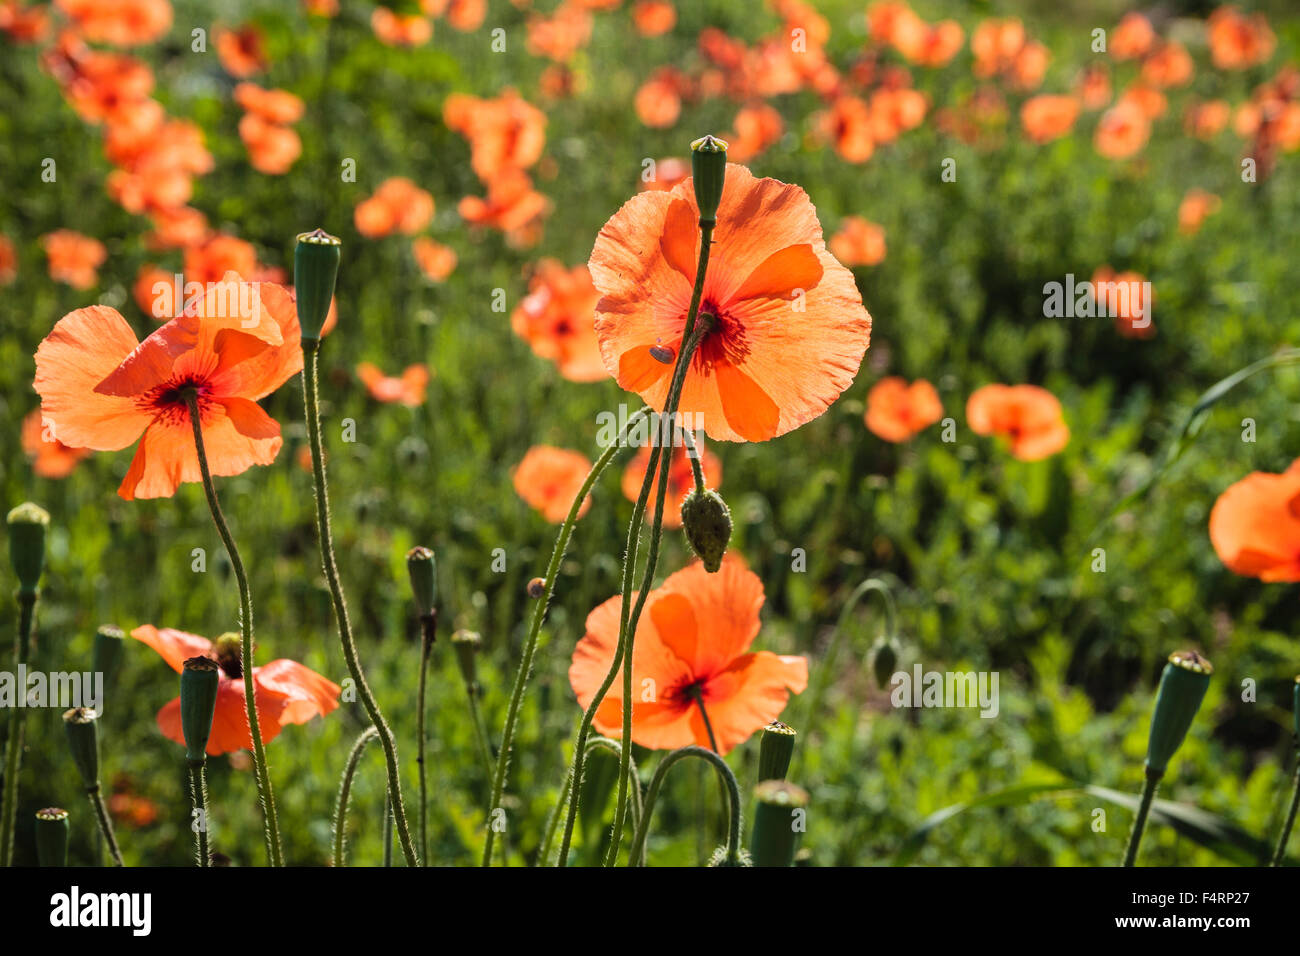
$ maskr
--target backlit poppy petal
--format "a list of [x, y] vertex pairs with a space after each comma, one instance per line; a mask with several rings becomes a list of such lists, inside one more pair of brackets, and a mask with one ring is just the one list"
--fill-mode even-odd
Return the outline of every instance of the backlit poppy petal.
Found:
[[[779, 717], [788, 702], [791, 693], [800, 693], [807, 687], [808, 671], [806, 658], [795, 656], [780, 656], [764, 650], [739, 657], [724, 670], [710, 679], [702, 692], [720, 752], [725, 754], [763, 727]], [[703, 738], [703, 745], [709, 745], [706, 733]]]
[[146, 624], [131, 630], [130, 636], [140, 641], [158, 653], [175, 672], [181, 673], [184, 660], [194, 657], [213, 657], [213, 643], [204, 637], [170, 628], [160, 628]]
[[1300, 459], [1282, 474], [1254, 472], [1227, 488], [1216, 501], [1210, 515], [1209, 528], [1210, 539], [1221, 561], [1233, 572], [1267, 581], [1300, 581]]

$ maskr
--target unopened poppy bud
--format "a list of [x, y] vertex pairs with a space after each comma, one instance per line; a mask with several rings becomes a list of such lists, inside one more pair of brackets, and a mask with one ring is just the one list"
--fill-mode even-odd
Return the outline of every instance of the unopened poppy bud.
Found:
[[69, 813], [62, 808], [50, 807], [36, 811], [35, 837], [38, 865], [42, 867], [65, 867], [67, 863], [67, 853], [69, 837]]
[[546, 582], [544, 578], [540, 577], [535, 577], [528, 582], [526, 590], [529, 597], [533, 599], [538, 599], [542, 597], [545, 592]]
[[754, 825], [751, 848], [753, 865], [757, 867], [787, 867], [792, 866], [800, 834], [804, 831], [805, 809], [809, 801], [809, 795], [803, 788], [783, 780], [769, 780], [760, 783], [755, 789]]
[[294, 260], [294, 287], [303, 344], [319, 342], [321, 329], [327, 317], [333, 296], [341, 258], [341, 240], [318, 229], [297, 236]]
[[702, 494], [694, 487], [684, 499], [681, 508], [682, 525], [691, 548], [701, 560], [706, 570], [711, 573], [718, 571], [729, 541], [732, 529], [732, 521], [728, 507], [717, 491], [705, 490]]
[[1146, 762], [1148, 776], [1158, 779], [1163, 776], [1169, 761], [1180, 747], [1205, 695], [1213, 669], [1209, 661], [1193, 651], [1182, 651], [1171, 654], [1162, 674], [1157, 694], [1150, 732]]
[[780, 721], [773, 721], [764, 728], [761, 736], [758, 775], [759, 781], [776, 780], [784, 780], [790, 764], [797, 735], [795, 729]]
[[84, 786], [88, 790], [98, 789], [99, 784], [99, 750], [97, 730], [97, 712], [84, 706], [67, 710], [63, 715], [65, 730], [72, 756]]
[[19, 582], [19, 594], [32, 597], [37, 593], [44, 565], [46, 536], [50, 520], [49, 512], [34, 503], [28, 502], [13, 508], [7, 515], [10, 555], [15, 574]]
[[187, 759], [192, 763], [203, 763], [206, 758], [206, 750], [212, 727], [219, 687], [219, 665], [209, 657], [193, 657], [184, 661], [180, 679], [180, 706], [182, 727]]
[[435, 553], [427, 547], [414, 547], [407, 554], [406, 559], [414, 601], [421, 618], [429, 617], [435, 613], [437, 598], [437, 569]]
[[888, 687], [898, 660], [897, 646], [892, 637], [881, 636], [875, 643], [873, 648], [872, 663], [873, 671], [878, 687], [883, 690]]
[[726, 170], [728, 142], [710, 135], [707, 135], [691, 143], [693, 184], [701, 225], [714, 225], [719, 204], [722, 197]]
[[482, 644], [480, 633], [465, 629], [460, 629], [452, 634], [451, 640], [459, 668], [466, 685], [476, 693], [478, 688], [476, 658]]
[[[93, 640], [92, 663], [93, 672], [102, 676], [103, 685], [106, 691], [114, 684], [120, 663], [125, 635], [121, 628], [111, 625], [103, 625], [97, 631]], [[105, 702], [101, 700], [101, 710]]]

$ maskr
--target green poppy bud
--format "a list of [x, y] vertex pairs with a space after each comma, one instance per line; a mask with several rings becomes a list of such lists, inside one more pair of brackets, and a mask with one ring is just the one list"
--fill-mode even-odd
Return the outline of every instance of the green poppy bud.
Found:
[[803, 788], [783, 780], [768, 780], [758, 784], [754, 792], [755, 798], [754, 823], [751, 848], [753, 865], [757, 867], [787, 867], [792, 866], [800, 835], [803, 831], [804, 812], [810, 797]]
[[[114, 683], [119, 668], [124, 642], [125, 634], [121, 628], [111, 625], [103, 625], [97, 631], [93, 640], [92, 663], [93, 673], [102, 675], [106, 695]], [[104, 705], [105, 701], [100, 701], [101, 709]]]
[[19, 594], [26, 596], [36, 595], [44, 566], [46, 537], [50, 519], [49, 513], [35, 503], [27, 502], [16, 507], [8, 513], [9, 545], [11, 561], [19, 583]]
[[1209, 684], [1213, 668], [1210, 662], [1192, 650], [1172, 653], [1163, 671], [1158, 691], [1151, 725], [1146, 764], [1148, 775], [1157, 779], [1163, 776], [1169, 762], [1182, 743], [1200, 706]]
[[879, 688], [883, 690], [889, 685], [898, 660], [897, 644], [892, 637], [882, 636], [874, 643], [872, 655], [872, 666], [875, 679]]
[[294, 288], [303, 344], [318, 343], [322, 326], [327, 318], [334, 291], [341, 258], [341, 240], [319, 229], [297, 236], [294, 260]]
[[684, 499], [681, 508], [682, 525], [691, 548], [701, 560], [709, 573], [718, 572], [729, 541], [732, 529], [732, 521], [728, 507], [717, 491], [705, 490], [702, 494], [694, 487]]
[[414, 601], [421, 618], [427, 618], [435, 613], [437, 600], [437, 567], [435, 553], [427, 547], [415, 547], [407, 553], [406, 559]]
[[479, 633], [465, 629], [460, 629], [452, 634], [451, 641], [460, 671], [467, 687], [471, 689], [471, 693], [477, 693], [478, 689], [476, 657], [483, 643]]
[[67, 867], [67, 854], [69, 838], [69, 813], [62, 808], [50, 807], [36, 811], [35, 837], [38, 865], [42, 867]]
[[716, 214], [723, 192], [726, 170], [728, 142], [710, 135], [707, 135], [691, 143], [693, 184], [701, 225], [713, 226], [716, 222]]
[[795, 729], [780, 721], [774, 721], [765, 727], [762, 733], [760, 745], [758, 778], [760, 782], [770, 780], [784, 780], [790, 764], [797, 735]]
[[193, 657], [184, 661], [180, 679], [180, 706], [183, 736], [185, 741], [187, 759], [192, 763], [203, 763], [206, 758], [206, 749], [211, 732], [219, 688], [219, 665], [209, 657]]
[[83, 786], [88, 790], [96, 790], [99, 785], [99, 746], [97, 730], [97, 712], [85, 706], [64, 711], [63, 718], [66, 734], [73, 759], [81, 778]]

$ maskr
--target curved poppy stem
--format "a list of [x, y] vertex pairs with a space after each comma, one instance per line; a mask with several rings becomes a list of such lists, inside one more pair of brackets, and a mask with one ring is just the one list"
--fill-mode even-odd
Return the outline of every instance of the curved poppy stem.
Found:
[[[537, 865], [548, 865], [550, 852], [560, 815], [565, 809], [572, 792], [572, 776], [566, 776], [559, 800], [549, 816], [542, 844], [537, 857]], [[590, 738], [587, 744], [588, 757], [595, 749], [601, 748], [606, 749], [617, 755], [621, 754], [621, 745], [617, 741], [601, 736]], [[639, 785], [633, 787], [630, 808], [632, 818], [631, 822], [634, 830], [639, 826], [642, 813], [642, 797]], [[631, 773], [634, 780], [639, 778], [634, 758], [631, 762]]]
[[347, 605], [338, 570], [333, 546], [328, 493], [319, 419], [318, 370], [319, 340], [304, 342], [303, 390], [314, 479], [318, 532], [323, 564], [333, 603], [344, 654], [351, 676], [371, 722], [377, 730], [385, 755], [393, 815], [407, 865], [414, 868], [420, 865], [408, 825], [402, 798], [399, 767], [395, 740], [368, 685], [359, 658], [352, 632]]
[[886, 624], [886, 633], [892, 636], [897, 633], [897, 608], [892, 592], [887, 582], [881, 577], [871, 577], [862, 581], [848, 597], [838, 617], [830, 645], [818, 666], [815, 679], [811, 684], [812, 691], [803, 710], [803, 724], [808, 725], [817, 712], [830, 679], [831, 667], [843, 641], [848, 619], [867, 594], [874, 592], [880, 595], [885, 608]]
[[206, 499], [215, 525], [225, 547], [237, 580], [240, 594], [241, 664], [247, 713], [253, 747], [253, 764], [258, 793], [263, 812], [265, 838], [270, 866], [284, 866], [275, 804], [257, 710], [254, 680], [253, 611], [251, 592], [246, 571], [234, 539], [221, 508], [207, 458], [196, 391], [192, 386], [184, 389]]
[[202, 868], [211, 867], [208, 832], [205, 768], [206, 760], [199, 760], [189, 762], [189, 771], [193, 804], [197, 825], [195, 831], [197, 865]]
[[1300, 807], [1300, 742], [1298, 740], [1296, 750], [1297, 764], [1294, 772], [1293, 791], [1287, 815], [1276, 845], [1270, 865], [1274, 867], [1281, 866], [1285, 857], [1287, 845]]
[[698, 493], [703, 494], [707, 489], [705, 477], [703, 473], [699, 450], [694, 435], [687, 429], [682, 429], [681, 433], [686, 445], [688, 453], [688, 459], [691, 465], [695, 489]]
[[[0, 802], [0, 866], [10, 866], [13, 849], [18, 793], [18, 777], [21, 764], [22, 746], [27, 708], [22, 706], [15, 706], [12, 711], [9, 723], [9, 733], [6, 746], [3, 798]], [[17, 597], [20, 607], [20, 621], [14, 644], [14, 674], [19, 673], [29, 655], [37, 596], [35, 592], [19, 591]]]
[[340, 867], [345, 865], [347, 815], [352, 784], [358, 764], [366, 745], [379, 736], [377, 730], [372, 726], [366, 728], [358, 737], [349, 754], [341, 779], [334, 821], [334, 847], [333, 866]]
[[650, 411], [648, 406], [644, 406], [629, 418], [623, 432], [598, 458], [576, 495], [568, 513], [558, 532], [544, 580], [543, 592], [537, 602], [515, 678], [499, 749], [488, 809], [488, 823], [482, 860], [482, 866], [490, 866], [496, 832], [493, 828], [493, 815], [499, 807], [508, 774], [509, 761], [520, 708], [532, 667], [542, 624], [553, 592], [560, 565], [566, 551], [583, 503], [594, 484], [625, 442], [626, 436], [639, 420]]
[[737, 865], [739, 861], [740, 832], [741, 828], [739, 787], [734, 774], [721, 756], [707, 749], [692, 745], [674, 751], [666, 756], [657, 767], [646, 793], [643, 803], [640, 823], [634, 834], [628, 866], [644, 865], [645, 846], [650, 822], [658, 795], [668, 770], [677, 762], [688, 757], [695, 757], [713, 764], [723, 785], [723, 794], [729, 805], [729, 825], [726, 861], [728, 865]]
[[712, 726], [708, 716], [704, 701], [702, 692], [699, 687], [694, 687], [690, 694], [698, 705], [709, 739], [711, 748], [716, 754], [720, 752]]

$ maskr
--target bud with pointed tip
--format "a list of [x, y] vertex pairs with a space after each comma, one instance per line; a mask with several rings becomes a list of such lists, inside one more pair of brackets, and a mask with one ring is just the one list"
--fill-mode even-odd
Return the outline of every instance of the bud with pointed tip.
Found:
[[728, 142], [713, 136], [707, 135], [691, 143], [693, 186], [700, 217], [700, 225], [715, 225], [717, 211], [723, 192], [726, 170]]
[[451, 641], [462, 677], [472, 694], [478, 692], [477, 668], [476, 661], [477, 655], [482, 645], [482, 640], [479, 633], [465, 629], [460, 629], [452, 634]]
[[185, 659], [180, 678], [180, 711], [187, 758], [191, 764], [200, 764], [206, 761], [206, 750], [211, 732], [219, 688], [219, 664], [210, 658], [201, 656]]
[[407, 553], [406, 560], [414, 600], [421, 620], [435, 614], [437, 599], [437, 566], [435, 553], [427, 547], [414, 547]]
[[294, 289], [303, 345], [318, 343], [322, 327], [328, 315], [334, 291], [341, 258], [341, 240], [319, 229], [297, 236], [294, 259]]
[[1164, 774], [1169, 761], [1180, 747], [1208, 689], [1213, 668], [1209, 661], [1194, 651], [1181, 651], [1171, 654], [1162, 674], [1151, 724], [1146, 765], [1148, 776], [1158, 779]]
[[35, 838], [38, 863], [39, 867], [67, 867], [67, 855], [69, 835], [69, 813], [62, 808], [50, 807], [36, 811]]
[[751, 848], [753, 865], [757, 867], [787, 867], [792, 866], [802, 828], [796, 825], [796, 812], [806, 807], [810, 797], [803, 788], [783, 780], [769, 780], [760, 783], [755, 789], [754, 825]]
[[795, 729], [778, 720], [771, 723], [764, 728], [761, 736], [758, 775], [759, 782], [769, 780], [784, 780], [790, 764], [797, 735]]
[[728, 506], [716, 491], [706, 490], [702, 493], [696, 488], [692, 488], [683, 501], [681, 507], [682, 526], [692, 550], [700, 558], [708, 572], [713, 573], [719, 570], [732, 532], [732, 522]]
[[878, 687], [882, 690], [888, 687], [898, 660], [897, 644], [892, 637], [882, 635], [873, 645], [872, 664], [873, 671]]
[[97, 712], [91, 708], [79, 707], [64, 712], [63, 718], [66, 734], [73, 760], [86, 790], [96, 790], [99, 785], [99, 746], [97, 730]]
[[45, 560], [46, 538], [50, 517], [47, 511], [34, 503], [28, 502], [13, 508], [7, 515], [10, 555], [15, 574], [19, 582], [19, 595], [33, 597], [37, 594]]

